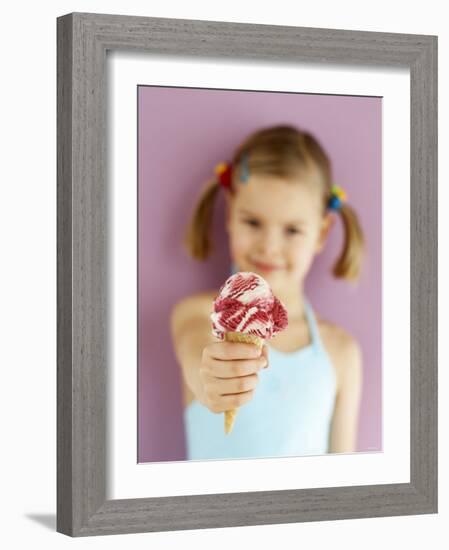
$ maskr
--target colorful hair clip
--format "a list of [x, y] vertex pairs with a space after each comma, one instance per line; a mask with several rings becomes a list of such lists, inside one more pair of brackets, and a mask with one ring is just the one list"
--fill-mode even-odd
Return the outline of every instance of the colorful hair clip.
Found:
[[333, 184], [331, 187], [331, 195], [328, 202], [327, 208], [330, 210], [339, 210], [342, 204], [347, 201], [347, 196], [345, 191], [339, 186]]
[[243, 153], [241, 160], [241, 171], [240, 180], [245, 183], [247, 183], [249, 176], [248, 156], [247, 153]]
[[215, 168], [215, 174], [218, 176], [218, 180], [221, 185], [226, 188], [230, 188], [231, 184], [232, 168], [230, 164], [225, 162], [220, 162], [222, 163], [217, 164]]

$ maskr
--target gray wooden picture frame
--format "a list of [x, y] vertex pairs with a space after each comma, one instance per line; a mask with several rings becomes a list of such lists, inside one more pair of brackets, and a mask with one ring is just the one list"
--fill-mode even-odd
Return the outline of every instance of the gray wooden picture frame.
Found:
[[[72, 536], [79, 536], [255, 525], [432, 513], [437, 513], [437, 36], [355, 31], [83, 13], [73, 13], [57, 18], [57, 465], [57, 531]], [[107, 254], [108, 238], [108, 189], [106, 169], [106, 51], [117, 50], [222, 58], [251, 59], [407, 67], [411, 76], [410, 190], [411, 194], [410, 333], [411, 340], [410, 483], [390, 484], [111, 500], [106, 500], [106, 410], [108, 298]]]

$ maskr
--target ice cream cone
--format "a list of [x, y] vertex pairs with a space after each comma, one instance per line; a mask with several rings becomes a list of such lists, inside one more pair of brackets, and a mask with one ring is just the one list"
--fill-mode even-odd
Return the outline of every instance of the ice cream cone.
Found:
[[[236, 332], [225, 332], [224, 335], [224, 339], [229, 342], [235, 342], [255, 344], [261, 349], [264, 343], [264, 339], [256, 335], [252, 334]], [[225, 411], [225, 418], [224, 425], [225, 433], [228, 434], [232, 431], [235, 420], [238, 410], [238, 408]]]
[[[261, 349], [266, 341], [287, 327], [288, 323], [287, 310], [280, 301], [274, 295], [267, 282], [258, 274], [251, 272], [237, 272], [228, 278], [221, 287], [218, 294], [213, 303], [213, 310], [210, 315], [212, 322], [212, 334], [221, 340], [226, 340], [230, 342], [239, 342], [255, 344]], [[233, 427], [238, 408], [231, 410], [225, 411], [225, 433], [229, 434]]]

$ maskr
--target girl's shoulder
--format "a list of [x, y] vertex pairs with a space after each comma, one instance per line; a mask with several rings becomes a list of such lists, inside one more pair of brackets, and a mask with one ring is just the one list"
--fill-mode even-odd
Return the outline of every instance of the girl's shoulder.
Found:
[[209, 318], [210, 314], [213, 310], [213, 301], [217, 295], [217, 291], [209, 290], [211, 291], [202, 291], [184, 297], [174, 304], [171, 311], [172, 322], [181, 324], [186, 320], [196, 317], [205, 317]]
[[329, 346], [336, 347], [340, 349], [345, 349], [358, 345], [356, 338], [348, 331], [340, 326], [325, 319], [321, 318], [317, 315], [315, 315], [321, 338], [323, 339], [323, 343], [327, 343]]
[[358, 371], [361, 367], [361, 350], [360, 345], [356, 338], [348, 331], [340, 326], [323, 319], [316, 315], [317, 324], [321, 340], [334, 366], [337, 376], [337, 380], [341, 381], [343, 376], [350, 371]]

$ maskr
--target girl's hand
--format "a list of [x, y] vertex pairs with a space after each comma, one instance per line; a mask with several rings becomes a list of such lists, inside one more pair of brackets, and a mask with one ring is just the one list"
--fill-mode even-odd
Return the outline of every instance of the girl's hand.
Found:
[[252, 398], [259, 379], [257, 372], [268, 366], [268, 349], [265, 343], [261, 350], [254, 344], [231, 342], [224, 341], [207, 345], [203, 350], [199, 373], [202, 389], [202, 395], [199, 400], [212, 412], [219, 413], [239, 407], [249, 402]]

